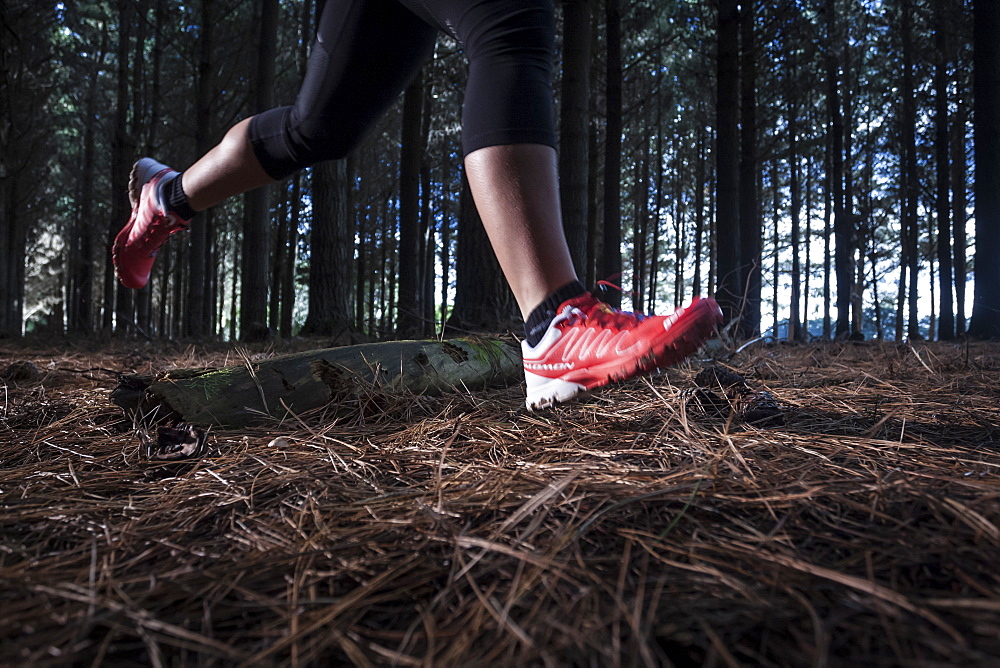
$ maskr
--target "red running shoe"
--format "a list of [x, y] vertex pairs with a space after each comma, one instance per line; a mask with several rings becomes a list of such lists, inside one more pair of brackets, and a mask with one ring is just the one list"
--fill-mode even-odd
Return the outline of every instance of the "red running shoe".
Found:
[[147, 284], [157, 252], [171, 234], [188, 228], [189, 222], [166, 210], [162, 202], [161, 190], [164, 183], [178, 172], [150, 158], [144, 158], [135, 163], [130, 176], [129, 195], [132, 206], [131, 218], [116, 237], [112, 249], [112, 259], [115, 272], [122, 285], [131, 289], [139, 289]]
[[643, 316], [613, 309], [588, 293], [564, 302], [540, 342], [534, 348], [521, 341], [527, 393], [526, 406], [533, 410], [568, 400], [581, 393], [661, 367], [676, 364], [699, 349], [722, 321], [722, 310], [712, 298], [697, 298], [687, 307], [678, 309], [668, 316]]

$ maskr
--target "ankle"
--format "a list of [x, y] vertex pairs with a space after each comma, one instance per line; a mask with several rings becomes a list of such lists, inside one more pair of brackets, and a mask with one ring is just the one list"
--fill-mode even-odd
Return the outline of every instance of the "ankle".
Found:
[[552, 293], [530, 312], [524, 326], [525, 339], [529, 346], [533, 347], [538, 344], [556, 314], [559, 307], [564, 302], [587, 292], [580, 280], [574, 280], [558, 289]]
[[192, 208], [184, 191], [182, 181], [182, 174], [179, 174], [161, 185], [161, 200], [165, 209], [174, 214], [184, 221], [188, 221], [192, 219], [196, 213]]

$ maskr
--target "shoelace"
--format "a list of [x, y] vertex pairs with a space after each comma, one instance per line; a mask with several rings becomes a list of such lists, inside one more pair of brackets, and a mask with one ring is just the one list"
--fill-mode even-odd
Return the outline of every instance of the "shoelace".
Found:
[[[609, 311], [613, 311], [617, 313], [634, 319], [635, 321], [640, 322], [650, 316], [645, 314], [632, 312], [619, 309], [615, 309], [609, 305], [605, 305]], [[624, 291], [621, 286], [609, 280], [603, 279], [597, 281], [597, 286], [607, 288], [611, 288], [620, 292], [624, 295], [629, 294]], [[620, 273], [608, 277], [609, 279], [618, 278], [622, 275]], [[620, 325], [622, 322], [619, 318], [613, 321], [615, 325]]]
[[613, 327], [622, 328], [643, 320], [646, 316], [616, 309], [600, 301], [595, 298], [592, 304], [583, 307], [571, 306], [566, 318], [574, 322], [586, 322], [588, 326], [592, 326], [604, 328]]

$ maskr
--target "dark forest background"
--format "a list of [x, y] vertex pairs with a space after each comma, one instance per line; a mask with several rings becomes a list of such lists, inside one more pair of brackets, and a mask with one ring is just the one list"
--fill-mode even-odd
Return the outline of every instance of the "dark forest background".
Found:
[[[741, 338], [765, 335], [796, 340], [849, 336], [892, 339], [1000, 336], [1000, 7], [996, 0], [713, 0], [561, 0], [556, 87], [565, 227], [578, 270], [588, 286], [605, 279], [622, 286], [603, 295], [631, 310], [661, 312], [698, 294], [716, 294]], [[270, 336], [320, 335], [344, 341], [514, 328], [520, 318], [487, 244], [461, 170], [459, 118], [467, 63], [457, 44], [443, 35], [420, 76], [349, 159], [320, 165], [198, 216], [189, 232], [175, 236], [162, 251], [148, 288], [133, 292], [117, 286], [109, 262], [110, 241], [128, 217], [127, 180], [132, 161], [146, 154], [182, 170], [216, 142], [231, 124], [260, 110], [294, 101], [322, 0], [82, 0], [66, 3], [0, 0], [0, 337], [19, 337], [28, 332], [204, 340], [256, 340]]]

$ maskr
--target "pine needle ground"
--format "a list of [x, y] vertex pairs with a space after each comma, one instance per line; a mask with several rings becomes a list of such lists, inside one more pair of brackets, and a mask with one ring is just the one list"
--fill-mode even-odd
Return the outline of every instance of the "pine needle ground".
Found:
[[521, 388], [428, 397], [366, 393], [335, 421], [319, 412], [243, 431], [210, 430], [206, 455], [165, 463], [143, 457], [142, 431], [107, 399], [117, 373], [223, 363], [228, 353], [186, 349], [167, 355], [135, 350], [0, 349], [0, 373], [18, 359], [32, 362], [39, 372], [3, 381], [0, 398], [0, 664], [73, 665], [425, 665], [881, 665], [988, 664], [1000, 656], [1000, 344], [867, 344], [758, 346], [719, 360], [780, 402], [782, 423], [763, 428], [746, 424], [735, 410], [707, 410], [694, 388], [702, 359], [549, 411], [526, 413]]

